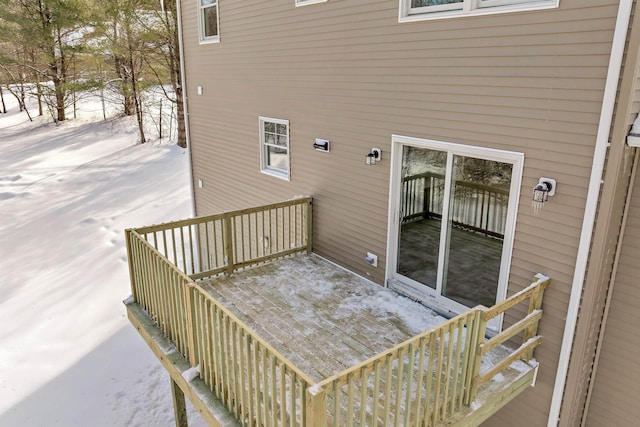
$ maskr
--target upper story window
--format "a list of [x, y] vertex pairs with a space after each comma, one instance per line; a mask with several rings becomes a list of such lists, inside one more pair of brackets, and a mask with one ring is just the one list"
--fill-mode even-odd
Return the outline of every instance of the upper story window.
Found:
[[328, 0], [295, 0], [295, 6], [303, 6], [311, 4], [322, 3], [320, 2], [325, 2]]
[[199, 0], [199, 25], [200, 43], [219, 42], [219, 23], [218, 4], [218, 0]]
[[260, 117], [260, 133], [261, 155], [261, 172], [272, 175], [282, 179], [289, 180], [290, 176], [289, 128], [289, 121], [287, 120]]
[[399, 18], [400, 22], [433, 19], [471, 15], [480, 15], [518, 11], [553, 8], [558, 6], [560, 0], [400, 0], [400, 13]]

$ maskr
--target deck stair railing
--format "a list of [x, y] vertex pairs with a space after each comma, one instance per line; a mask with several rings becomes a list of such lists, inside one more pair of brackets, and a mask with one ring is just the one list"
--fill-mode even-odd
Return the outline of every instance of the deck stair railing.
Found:
[[[311, 198], [306, 198], [262, 207], [127, 231], [127, 241], [131, 275], [133, 300], [143, 308], [193, 367], [198, 367], [200, 376], [214, 394], [244, 426], [298, 426], [437, 425], [454, 417], [471, 406], [479, 389], [518, 359], [529, 361], [541, 339], [537, 334], [543, 294], [550, 280], [540, 274], [529, 287], [490, 308], [479, 306], [376, 356], [319, 383], [312, 380], [212, 296], [198, 280], [212, 275], [223, 274], [274, 258], [310, 250]], [[529, 302], [525, 317], [489, 340], [485, 337], [487, 321], [509, 310]], [[521, 339], [521, 345], [502, 360], [482, 370], [482, 359], [498, 345]]]
[[[450, 218], [454, 225], [490, 236], [503, 238], [506, 221], [509, 191], [498, 187], [460, 180], [456, 180], [455, 184], [453, 202], [450, 209]], [[404, 223], [419, 219], [442, 218], [445, 176], [432, 173], [422, 173], [403, 178], [401, 196], [402, 222]]]

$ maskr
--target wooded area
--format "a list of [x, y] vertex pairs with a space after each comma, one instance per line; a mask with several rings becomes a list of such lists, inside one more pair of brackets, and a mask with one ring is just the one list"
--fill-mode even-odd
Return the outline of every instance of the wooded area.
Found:
[[[123, 115], [136, 116], [142, 144], [146, 141], [143, 124], [146, 98], [144, 93], [151, 88], [160, 88], [177, 120], [177, 142], [182, 147], [187, 147], [182, 96], [178, 28], [175, 0], [23, 0], [0, 0], [0, 88], [17, 98], [21, 110], [32, 116], [24, 102], [27, 95], [38, 99], [38, 115], [49, 114], [54, 122], [65, 121], [71, 111], [75, 116], [75, 102], [84, 93], [98, 92], [103, 100], [118, 104]], [[6, 112], [4, 99], [0, 97], [0, 113]]]

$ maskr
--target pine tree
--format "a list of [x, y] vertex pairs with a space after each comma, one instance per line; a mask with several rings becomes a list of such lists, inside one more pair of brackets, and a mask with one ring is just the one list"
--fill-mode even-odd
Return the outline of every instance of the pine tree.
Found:
[[36, 75], [36, 80], [52, 81], [53, 87], [43, 86], [45, 98], [52, 109], [56, 120], [61, 121], [66, 119], [65, 107], [70, 93], [69, 82], [70, 65], [73, 63], [74, 53], [82, 38], [83, 32], [90, 27], [92, 8], [89, 0], [0, 0], [0, 20], [6, 25], [13, 25], [17, 30], [17, 37], [19, 37], [25, 51], [32, 51], [35, 62], [29, 65]]

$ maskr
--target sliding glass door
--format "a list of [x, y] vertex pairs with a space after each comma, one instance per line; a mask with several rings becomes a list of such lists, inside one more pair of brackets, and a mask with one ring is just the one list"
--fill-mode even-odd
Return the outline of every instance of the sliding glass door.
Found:
[[458, 312], [477, 305], [490, 306], [505, 296], [522, 163], [522, 154], [433, 141], [419, 140], [403, 137], [394, 137], [391, 207], [389, 283], [399, 290], [430, 303], [443, 310]]

